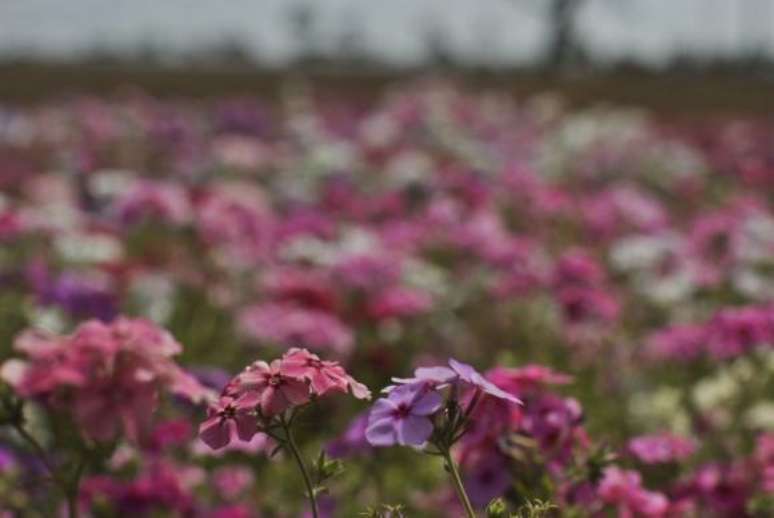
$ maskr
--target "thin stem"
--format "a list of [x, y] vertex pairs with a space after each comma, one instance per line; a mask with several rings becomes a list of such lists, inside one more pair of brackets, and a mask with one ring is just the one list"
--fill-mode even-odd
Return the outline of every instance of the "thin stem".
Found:
[[80, 478], [84, 467], [84, 462], [79, 465], [71, 482], [60, 476], [53, 464], [49, 461], [47, 453], [40, 443], [17, 421], [11, 424], [15, 430], [30, 446], [43, 464], [52, 480], [60, 489], [64, 495], [67, 502], [68, 514], [69, 518], [78, 518], [79, 512], [77, 502], [78, 490]]
[[447, 468], [451, 475], [458, 497], [466, 512], [467, 518], [476, 518], [476, 514], [473, 508], [469, 498], [466, 492], [458, 469], [451, 456], [450, 449], [445, 447], [443, 454]]
[[285, 432], [286, 438], [286, 445], [295, 459], [303, 477], [314, 518], [318, 518], [319, 515], [314, 488], [310, 477], [295, 440], [291, 429], [284, 417], [280, 417], [280, 421]]

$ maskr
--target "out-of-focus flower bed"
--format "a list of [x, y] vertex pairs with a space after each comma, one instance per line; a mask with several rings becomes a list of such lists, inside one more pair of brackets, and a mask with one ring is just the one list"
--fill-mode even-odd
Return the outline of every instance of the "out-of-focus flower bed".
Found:
[[[567, 112], [550, 97], [519, 104], [498, 93], [472, 95], [437, 84], [400, 87], [371, 105], [291, 91], [279, 102], [248, 98], [209, 101], [163, 100], [136, 95], [114, 100], [88, 98], [0, 110], [0, 399], [0, 508], [9, 516], [50, 516], [65, 512], [68, 491], [83, 516], [293, 517], [308, 513], [298, 473], [264, 433], [230, 437], [219, 420], [230, 401], [205, 409], [244, 366], [300, 347], [341, 365], [341, 392], [366, 384], [376, 396], [393, 376], [406, 377], [417, 367], [446, 364], [450, 356], [470, 363], [523, 406], [484, 396], [475, 409], [471, 426], [452, 450], [474, 507], [481, 509], [498, 496], [513, 510], [550, 503], [546, 516], [711, 517], [773, 516], [774, 485], [774, 125], [733, 120], [680, 126], [660, 123], [632, 110], [604, 108]], [[365, 438], [370, 405], [355, 397], [317, 399], [312, 378], [313, 404], [296, 419], [298, 446], [310, 461], [322, 450], [343, 463], [318, 497], [321, 516], [463, 516], [440, 459], [403, 448], [375, 449]], [[290, 395], [259, 404], [282, 409], [297, 402]], [[196, 432], [205, 421], [203, 437], [223, 448], [212, 451]], [[43, 451], [21, 437], [20, 422]]]

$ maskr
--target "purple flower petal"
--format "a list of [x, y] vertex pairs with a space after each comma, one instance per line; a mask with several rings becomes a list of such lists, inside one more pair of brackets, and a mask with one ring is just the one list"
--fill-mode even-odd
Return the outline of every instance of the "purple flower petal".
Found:
[[411, 415], [426, 416], [433, 414], [442, 406], [443, 400], [442, 396], [438, 393], [434, 391], [430, 391], [414, 399], [412, 406]]
[[485, 378], [471, 366], [450, 358], [449, 363], [454, 372], [458, 374], [461, 380], [477, 388], [487, 394], [519, 405], [523, 402], [511, 394], [501, 389]]
[[430, 420], [420, 416], [411, 415], [399, 420], [396, 424], [397, 439], [399, 444], [403, 445], [420, 446], [425, 443], [432, 433], [433, 426]]
[[369, 424], [366, 430], [366, 438], [369, 443], [375, 446], [390, 446], [396, 444], [396, 433], [395, 422], [388, 417], [376, 420], [369, 420]]
[[441, 366], [437, 367], [420, 367], [415, 370], [415, 379], [429, 381], [441, 384], [442, 383], [448, 383], [454, 380], [458, 375], [451, 369]]

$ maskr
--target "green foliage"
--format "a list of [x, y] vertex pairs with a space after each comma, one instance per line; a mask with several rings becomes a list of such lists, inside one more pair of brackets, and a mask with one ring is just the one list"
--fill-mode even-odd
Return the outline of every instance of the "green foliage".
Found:
[[325, 482], [343, 473], [344, 471], [344, 463], [338, 459], [332, 459], [328, 458], [324, 450], [321, 450], [317, 460], [313, 466], [312, 475], [315, 488], [315, 492], [320, 493], [324, 492], [328, 489], [324, 485]]
[[408, 515], [404, 514], [404, 508], [401, 504], [396, 505], [382, 504], [378, 506], [368, 508], [359, 515], [363, 518], [403, 518]]
[[486, 518], [546, 518], [554, 515], [554, 511], [558, 509], [554, 504], [538, 499], [529, 500], [518, 508], [514, 514], [510, 512], [506, 503], [501, 497], [490, 502], [486, 508]]

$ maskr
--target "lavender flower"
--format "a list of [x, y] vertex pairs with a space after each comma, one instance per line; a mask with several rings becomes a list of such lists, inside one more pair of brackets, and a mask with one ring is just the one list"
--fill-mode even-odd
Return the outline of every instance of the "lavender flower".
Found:
[[396, 444], [403, 445], [422, 446], [433, 432], [433, 424], [428, 417], [440, 409], [442, 405], [443, 399], [440, 394], [430, 389], [423, 383], [401, 385], [392, 390], [387, 397], [377, 400], [370, 414], [366, 436], [367, 440], [374, 446], [388, 446]]
[[457, 361], [450, 358], [449, 363], [454, 372], [458, 375], [460, 380], [491, 396], [508, 401], [515, 404], [522, 404], [522, 401], [501, 389], [488, 380], [471, 366]]
[[491, 396], [508, 401], [514, 404], [522, 404], [522, 401], [511, 394], [501, 389], [488, 380], [471, 366], [453, 359], [449, 359], [450, 368], [441, 366], [433, 367], [421, 367], [416, 369], [414, 378], [393, 378], [392, 381], [397, 384], [385, 388], [385, 392], [390, 393], [398, 386], [405, 385], [423, 384], [436, 389], [441, 389], [453, 383], [464, 384]]

